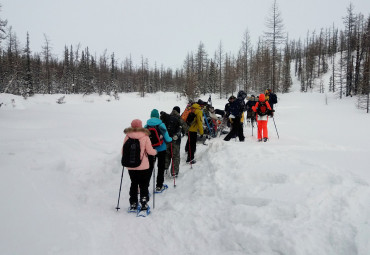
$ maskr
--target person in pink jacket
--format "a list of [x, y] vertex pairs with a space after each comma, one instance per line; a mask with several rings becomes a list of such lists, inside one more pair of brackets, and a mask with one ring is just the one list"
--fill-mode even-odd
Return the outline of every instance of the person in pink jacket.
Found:
[[134, 119], [131, 123], [131, 127], [125, 129], [124, 132], [126, 136], [124, 140], [124, 144], [129, 138], [138, 139], [140, 143], [140, 158], [142, 159], [141, 163], [138, 167], [132, 168], [128, 168], [128, 172], [131, 180], [130, 193], [129, 191], [130, 197], [129, 201], [130, 203], [130, 210], [136, 210], [138, 206], [138, 186], [140, 189], [140, 196], [141, 210], [146, 210], [148, 206], [149, 196], [148, 186], [149, 186], [148, 178], [150, 178], [151, 173], [149, 169], [149, 165], [148, 154], [153, 156], [157, 154], [157, 151], [152, 147], [151, 142], [149, 137], [150, 131], [142, 127], [142, 121], [138, 119]]

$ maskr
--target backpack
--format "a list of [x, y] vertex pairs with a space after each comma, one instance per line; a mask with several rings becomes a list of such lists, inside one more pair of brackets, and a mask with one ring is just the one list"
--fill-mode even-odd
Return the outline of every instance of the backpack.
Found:
[[196, 115], [192, 110], [188, 115], [186, 119], [186, 122], [188, 126], [191, 126], [194, 121], [196, 117]]
[[172, 137], [178, 133], [179, 133], [180, 129], [180, 123], [179, 119], [172, 115], [166, 114], [164, 116], [163, 123], [165, 124], [170, 137]]
[[142, 160], [141, 160], [140, 156], [141, 154], [140, 143], [138, 139], [128, 138], [128, 140], [124, 143], [123, 148], [123, 153], [121, 161], [122, 166], [131, 168], [140, 166]]
[[273, 104], [277, 104], [277, 98], [276, 94], [271, 93], [269, 98], [270, 100], [269, 101]]
[[245, 110], [245, 105], [244, 100], [240, 98], [239, 100], [239, 98], [230, 104], [229, 112], [237, 118], [241, 116], [243, 111]]
[[186, 122], [188, 126], [192, 126], [191, 125], [195, 119], [196, 118], [196, 114], [194, 112], [195, 110], [190, 107], [187, 107], [183, 113], [182, 112], [181, 118]]
[[188, 116], [191, 111], [191, 107], [189, 106], [190, 107], [186, 107], [184, 111], [181, 115], [181, 117], [186, 123], [186, 120]]
[[265, 102], [258, 102], [257, 113], [260, 116], [264, 116], [269, 114], [269, 110]]
[[146, 128], [150, 131], [150, 135], [149, 136], [153, 147], [157, 147], [163, 144], [163, 137], [160, 130], [159, 129], [159, 125], [155, 126], [149, 126]]

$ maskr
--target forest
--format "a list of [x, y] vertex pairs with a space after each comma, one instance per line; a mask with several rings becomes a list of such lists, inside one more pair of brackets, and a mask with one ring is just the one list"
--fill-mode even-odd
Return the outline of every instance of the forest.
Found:
[[[239, 52], [231, 53], [224, 49], [221, 40], [216, 51], [208, 54], [205, 45], [201, 42], [196, 50], [187, 54], [182, 67], [175, 70], [163, 66], [149, 66], [149, 60], [142, 55], [140, 63], [133, 63], [132, 57], [126, 57], [119, 63], [114, 52], [110, 53], [106, 50], [102, 55], [98, 56], [87, 47], [65, 45], [63, 57], [59, 59], [54, 56], [49, 37], [45, 34], [41, 52], [30, 52], [30, 42], [32, 35], [27, 34], [27, 41], [21, 43], [6, 18], [2, 17], [0, 4], [0, 93], [8, 93], [22, 96], [26, 98], [35, 94], [69, 94], [73, 93], [84, 94], [96, 93], [114, 95], [118, 98], [118, 93], [138, 92], [143, 96], [147, 93], [174, 91], [182, 94], [190, 99], [210, 93], [219, 94], [221, 99], [242, 89], [248, 93], [261, 92], [270, 87], [274, 92], [288, 93], [292, 84], [292, 74], [300, 81], [302, 92], [316, 90], [322, 93], [336, 93], [339, 98], [357, 95], [360, 108], [369, 110], [370, 66], [370, 18], [360, 13], [356, 13], [352, 4], [347, 7], [346, 14], [342, 19], [344, 29], [340, 29], [333, 24], [319, 30], [307, 31], [307, 38], [290, 39], [284, 28], [283, 18], [275, 0], [266, 19], [266, 31], [261, 35], [256, 43], [251, 43], [248, 28], [242, 37]], [[330, 72], [330, 84], [324, 84], [320, 77], [324, 74]], [[324, 91], [327, 86], [330, 91]]]

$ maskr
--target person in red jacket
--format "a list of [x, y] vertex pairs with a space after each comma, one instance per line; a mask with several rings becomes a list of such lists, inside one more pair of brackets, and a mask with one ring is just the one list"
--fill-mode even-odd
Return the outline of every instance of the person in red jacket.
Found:
[[268, 117], [269, 115], [272, 116], [273, 112], [271, 107], [268, 101], [265, 100], [265, 95], [260, 93], [259, 97], [259, 101], [252, 108], [252, 109], [256, 114], [256, 118], [258, 126], [258, 141], [261, 142], [263, 137], [263, 139], [265, 143], [268, 139], [268, 127], [267, 129]]

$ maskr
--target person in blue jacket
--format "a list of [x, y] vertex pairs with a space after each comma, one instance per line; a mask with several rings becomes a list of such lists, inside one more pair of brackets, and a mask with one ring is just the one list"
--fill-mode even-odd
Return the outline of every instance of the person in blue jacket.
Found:
[[[167, 188], [167, 185], [164, 185], [165, 160], [167, 147], [166, 144], [172, 142], [172, 138], [169, 135], [165, 124], [161, 121], [159, 117], [159, 113], [157, 109], [153, 109], [151, 112], [151, 118], [146, 122], [145, 128], [151, 129], [155, 128], [158, 135], [160, 141], [158, 145], [153, 145], [153, 148], [157, 150], [157, 155], [155, 156], [148, 155], [149, 159], [150, 167], [149, 167], [151, 174], [153, 170], [156, 158], [158, 159], [157, 166], [158, 172], [156, 182], [156, 192], [161, 192]], [[150, 174], [149, 181], [150, 181], [151, 176]]]

